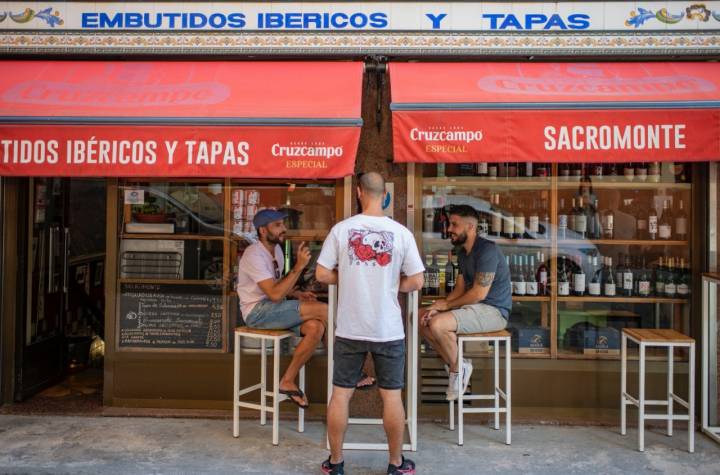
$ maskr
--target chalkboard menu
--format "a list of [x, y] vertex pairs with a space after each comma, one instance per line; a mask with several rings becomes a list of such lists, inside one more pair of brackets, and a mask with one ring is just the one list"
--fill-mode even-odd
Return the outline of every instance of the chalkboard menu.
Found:
[[206, 285], [159, 284], [121, 284], [120, 292], [119, 331], [119, 346], [128, 348], [215, 349], [222, 349], [222, 291]]

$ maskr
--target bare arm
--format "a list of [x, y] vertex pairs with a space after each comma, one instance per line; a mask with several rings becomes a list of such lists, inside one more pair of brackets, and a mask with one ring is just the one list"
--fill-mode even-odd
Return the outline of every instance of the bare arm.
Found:
[[328, 269], [318, 263], [316, 266], [316, 279], [320, 282], [329, 285], [338, 284], [338, 277], [337, 270], [333, 269], [333, 270]]
[[401, 276], [399, 288], [400, 292], [408, 293], [413, 291], [422, 289], [424, 282], [424, 276], [422, 272], [409, 276]]
[[272, 302], [278, 302], [293, 292], [295, 285], [303, 270], [309, 262], [311, 257], [309, 249], [305, 242], [301, 242], [298, 248], [296, 259], [296, 263], [286, 276], [279, 280], [267, 279], [256, 283], [259, 287], [267, 296]]
[[470, 289], [466, 289], [464, 281], [461, 275], [458, 276], [456, 287], [452, 293], [446, 299], [437, 301], [430, 306], [427, 310], [441, 312], [479, 302], [485, 299], [489, 291], [495, 276], [495, 272], [480, 272], [475, 275], [474, 285]]

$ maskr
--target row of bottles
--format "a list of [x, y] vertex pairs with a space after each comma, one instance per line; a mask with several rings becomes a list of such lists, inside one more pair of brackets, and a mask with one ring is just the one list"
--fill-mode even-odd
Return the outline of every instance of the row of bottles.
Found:
[[533, 254], [515, 254], [506, 256], [506, 260], [510, 269], [512, 291], [513, 295], [520, 296], [544, 296], [549, 295], [549, 274], [545, 259], [544, 253], [538, 252]]
[[448, 295], [454, 289], [459, 269], [456, 258], [451, 252], [448, 252], [447, 257], [443, 256], [440, 260], [436, 253], [425, 255], [425, 265], [423, 295], [430, 296], [435, 296]]
[[688, 298], [691, 286], [689, 267], [682, 258], [660, 256], [655, 266], [647, 266], [646, 257], [634, 258], [630, 255], [620, 256], [615, 267], [612, 257], [603, 257], [601, 266], [599, 255], [588, 255], [585, 263], [581, 262], [581, 257], [561, 256], [558, 268], [558, 295], [621, 297], [647, 297]]
[[[665, 181], [672, 181], [682, 183], [689, 182], [690, 174], [690, 165], [682, 162], [631, 162], [627, 163], [581, 163], [563, 163], [558, 165], [558, 176], [561, 180], [587, 177], [591, 179], [632, 181], [643, 182], [660, 182], [662, 177], [666, 177]], [[475, 176], [490, 179], [529, 178], [529, 177], [544, 178], [552, 175], [552, 166], [548, 163], [526, 162], [477, 162], [479, 163], [437, 164], [436, 172], [438, 177], [453, 176]]]
[[[646, 207], [634, 205], [632, 199], [625, 199], [621, 208], [616, 211], [632, 217], [635, 226], [632, 238], [640, 240], [688, 240], [688, 219], [683, 200], [679, 200], [677, 210], [672, 207], [671, 199], [663, 199], [662, 211], [659, 216], [654, 206]], [[564, 198], [560, 199], [558, 217], [558, 239], [565, 239], [572, 238], [579, 239], [615, 239], [616, 210], [608, 209], [600, 211], [599, 202], [596, 198], [593, 203], [588, 203], [583, 197], [572, 198], [572, 206], [568, 210]], [[573, 234], [569, 235], [568, 230], [572, 230]]]

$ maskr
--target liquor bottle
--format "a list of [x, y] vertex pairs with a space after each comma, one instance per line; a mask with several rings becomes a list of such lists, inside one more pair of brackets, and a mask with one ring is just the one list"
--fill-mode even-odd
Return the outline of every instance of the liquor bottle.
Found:
[[535, 205], [536, 201], [533, 201], [531, 207], [527, 221], [527, 226], [526, 233], [529, 238], [538, 239], [540, 236], [540, 219], [538, 211]]
[[585, 239], [587, 236], [587, 217], [583, 199], [581, 196], [578, 200], [578, 205], [574, 213], [574, 222], [575, 226], [574, 229], [581, 239]]
[[635, 164], [635, 179], [638, 181], [644, 182], [647, 180], [648, 176], [648, 168], [646, 163], [642, 162], [639, 162]]
[[599, 203], [597, 199], [595, 199], [593, 205], [589, 207], [589, 225], [590, 235], [591, 239], [600, 239], [602, 236], [602, 226], [599, 209]]
[[494, 196], [494, 201], [493, 205], [491, 209], [491, 232], [493, 236], [498, 237], [502, 236], [503, 216], [502, 212], [500, 208], [500, 197], [498, 192]]
[[676, 298], [677, 289], [676, 278], [674, 268], [674, 258], [670, 257], [668, 261], [667, 269], [665, 273], [665, 297], [672, 298]]
[[514, 227], [515, 223], [511, 205], [510, 206], [511, 200], [506, 198], [505, 202], [506, 204], [502, 210], [503, 218], [503, 237], [511, 240], [514, 236]]
[[558, 296], [570, 296], [570, 284], [567, 273], [566, 260], [565, 256], [561, 256], [561, 263], [558, 270]]
[[561, 198], [559, 204], [558, 210], [559, 214], [558, 217], [558, 239], [566, 239], [567, 237], [568, 220], [568, 216], [565, 209], [565, 203], [563, 198]]
[[612, 258], [607, 256], [606, 261], [606, 270], [603, 288], [604, 292], [602, 293], [607, 297], [616, 297], [616, 286], [615, 273], [612, 267]]
[[524, 238], [526, 224], [526, 220], [523, 208], [524, 208], [523, 201], [519, 199], [515, 208], [514, 217], [514, 232], [512, 237], [515, 239], [520, 239]]
[[632, 163], [628, 162], [624, 164], [623, 174], [624, 176], [627, 181], [633, 181], [634, 177], [634, 167]]
[[687, 298], [690, 294], [690, 275], [688, 267], [686, 265], [684, 258], [680, 258], [680, 262], [678, 272], [679, 276], [677, 286], [677, 296], [683, 298]]
[[429, 282], [428, 295], [435, 296], [440, 295], [439, 268], [437, 262], [437, 257], [435, 253], [433, 253], [431, 263], [428, 270], [428, 278]]
[[548, 200], [544, 199], [542, 203], [542, 209], [543, 211], [541, 225], [541, 237], [545, 239], [550, 239], [550, 218], [549, 213]]
[[618, 293], [622, 293], [623, 280], [624, 270], [623, 266], [624, 264], [624, 254], [620, 253], [618, 257], [616, 269], [615, 274], [615, 279]]
[[545, 258], [544, 253], [540, 252], [539, 251], [538, 256], [539, 263], [537, 270], [531, 269], [536, 272], [536, 280], [538, 284], [538, 295], [549, 295], [548, 280], [548, 273], [547, 268], [545, 262]]
[[687, 240], [687, 216], [684, 209], [684, 204], [683, 200], [679, 200], [679, 207], [674, 214], [674, 218], [675, 224], [674, 228], [675, 230], [675, 234], [678, 240]]
[[588, 294], [592, 296], [600, 296], [602, 288], [602, 269], [598, 265], [598, 256], [594, 254], [591, 258], [590, 273], [591, 271], [591, 280], [588, 286]]
[[648, 233], [649, 217], [647, 212], [643, 207], [639, 207], [637, 211], [636, 226], [636, 239], [641, 240], [645, 240], [649, 238]]
[[649, 272], [646, 266], [646, 260], [644, 255], [642, 258], [642, 266], [639, 272], [638, 282], [637, 286], [638, 290], [638, 295], [641, 297], [648, 297], [652, 295], [652, 286], [651, 277]]
[[626, 255], [623, 270], [622, 290], [622, 294], [626, 297], [633, 297], [634, 281], [634, 275], [629, 255]]
[[453, 263], [452, 258], [452, 251], [448, 251], [448, 257], [447, 262], [445, 265], [445, 294], [448, 295], [454, 290], [456, 281], [455, 280], [455, 275]]
[[560, 180], [568, 180], [570, 176], [570, 165], [566, 163], [563, 163], [559, 165], [559, 172], [558, 172]]
[[576, 262], [577, 266], [577, 270], [573, 274], [573, 295], [578, 296], [584, 296], [586, 291], [586, 275], [584, 272], [581, 259], [579, 257]]
[[658, 223], [658, 238], [662, 240], [668, 240], [672, 238], [672, 228], [673, 220], [672, 213], [670, 209], [668, 200], [663, 201], [663, 211]]
[[603, 212], [602, 219], [602, 239], [614, 239], [614, 211], [609, 208]]
[[489, 172], [488, 162], [479, 162], [477, 165], [476, 171], [476, 175], [482, 177], [487, 177]]
[[525, 272], [524, 271], [525, 279], [526, 295], [535, 296], [539, 294], [539, 284], [536, 278], [535, 269], [535, 257], [531, 255], [529, 257], [529, 264]]
[[568, 229], [574, 233], [576, 230], [575, 220], [576, 206], [576, 199], [572, 197], [571, 206], [568, 212]]
[[660, 256], [655, 271], [655, 278], [654, 276], [655, 284], [655, 296], [661, 297], [665, 295], [665, 272], [663, 256]]
[[522, 257], [524, 256], [518, 255], [513, 255], [514, 265], [514, 276], [512, 279], [514, 294], [520, 296], [526, 295], [526, 282], [525, 277], [523, 272]]
[[478, 213], [479, 217], [478, 224], [478, 235], [486, 239], [489, 234], [489, 228], [488, 213], [483, 211]]
[[525, 162], [524, 172], [524, 176], [527, 177], [533, 177], [534, 175], [534, 169], [533, 171], [534, 166], [533, 162]]
[[647, 235], [650, 240], [656, 240], [658, 233], [658, 217], [655, 208], [651, 204], [648, 214], [648, 228]]
[[660, 182], [661, 176], [661, 167], [659, 162], [650, 162], [648, 169], [648, 181], [656, 183]]
[[493, 180], [497, 179], [498, 175], [498, 163], [493, 162], [488, 164], [488, 175], [487, 173], [488, 178]]

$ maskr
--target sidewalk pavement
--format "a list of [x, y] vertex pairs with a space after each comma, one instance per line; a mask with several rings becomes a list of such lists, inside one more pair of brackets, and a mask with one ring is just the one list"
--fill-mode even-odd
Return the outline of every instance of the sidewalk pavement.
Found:
[[[174, 474], [178, 473], [319, 474], [319, 465], [328, 455], [325, 445], [325, 425], [319, 422], [308, 422], [304, 434], [297, 433], [295, 420], [281, 419], [280, 446], [271, 445], [271, 426], [260, 426], [256, 420], [242, 420], [239, 439], [232, 438], [232, 420], [39, 416], [2, 415], [0, 419], [0, 473], [31, 473]], [[687, 432], [677, 428], [674, 437], [666, 437], [659, 428], [646, 430], [646, 452], [637, 452], [637, 432], [629, 429], [627, 437], [620, 436], [616, 428], [536, 425], [517, 425], [513, 427], [513, 445], [504, 445], [504, 430], [495, 431], [483, 424], [466, 425], [464, 447], [457, 446], [457, 435], [442, 424], [426, 422], [419, 425], [418, 452], [405, 454], [417, 462], [419, 474], [478, 474], [482, 473], [521, 474], [606, 474], [627, 473], [716, 474], [720, 472], [720, 447], [699, 433], [696, 437], [696, 454], [687, 453]], [[384, 474], [387, 466], [387, 453], [376, 451], [347, 451], [345, 458], [347, 475]], [[384, 441], [381, 427], [352, 427], [348, 431], [354, 441]]]

